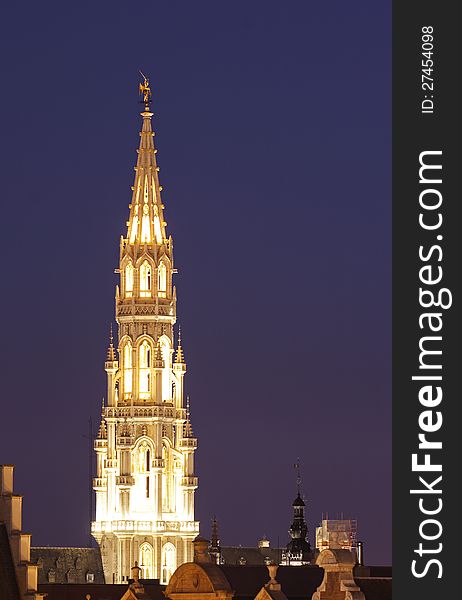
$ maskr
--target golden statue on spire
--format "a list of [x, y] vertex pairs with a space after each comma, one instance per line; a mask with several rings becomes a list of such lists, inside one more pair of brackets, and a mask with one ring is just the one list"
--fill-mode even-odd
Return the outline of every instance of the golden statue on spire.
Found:
[[150, 86], [149, 81], [145, 75], [140, 71], [140, 73], [144, 80], [143, 83], [139, 83], [139, 93], [143, 96], [143, 100], [146, 105], [148, 105], [151, 98], [152, 94]]

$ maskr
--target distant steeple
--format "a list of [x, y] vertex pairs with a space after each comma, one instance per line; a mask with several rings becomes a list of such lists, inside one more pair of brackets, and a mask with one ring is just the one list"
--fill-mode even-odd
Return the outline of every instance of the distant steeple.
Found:
[[305, 503], [301, 496], [300, 490], [301, 486], [300, 460], [298, 459], [294, 467], [297, 471], [297, 495], [292, 504], [293, 510], [293, 520], [288, 532], [292, 539], [287, 545], [286, 550], [283, 556], [283, 563], [295, 565], [308, 564], [312, 558], [311, 547], [307, 540], [308, 528], [305, 518]]
[[211, 557], [213, 562], [217, 564], [221, 564], [221, 550], [219, 538], [218, 533], [218, 523], [215, 514], [212, 518], [211, 541], [209, 549], [209, 553]]

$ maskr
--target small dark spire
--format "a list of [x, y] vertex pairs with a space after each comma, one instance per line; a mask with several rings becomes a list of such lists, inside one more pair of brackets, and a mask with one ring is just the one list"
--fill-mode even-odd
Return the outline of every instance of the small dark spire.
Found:
[[288, 532], [292, 539], [287, 545], [285, 555], [287, 564], [305, 564], [309, 563], [312, 557], [311, 546], [307, 540], [308, 528], [305, 518], [305, 509], [306, 505], [301, 495], [301, 471], [300, 460], [298, 459], [294, 466], [297, 471], [297, 495], [292, 504], [293, 510], [293, 520]]
[[218, 530], [218, 525], [216, 516], [215, 514], [212, 518], [212, 523], [211, 542], [211, 546], [214, 547], [218, 547], [219, 545]]
[[218, 533], [218, 523], [215, 514], [212, 519], [211, 541], [209, 549], [209, 553], [213, 561], [217, 564], [221, 564], [221, 550], [219, 538]]

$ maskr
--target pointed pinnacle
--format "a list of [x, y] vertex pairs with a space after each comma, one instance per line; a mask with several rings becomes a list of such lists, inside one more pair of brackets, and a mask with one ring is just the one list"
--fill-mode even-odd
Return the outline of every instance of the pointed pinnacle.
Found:
[[178, 339], [178, 343], [176, 355], [175, 360], [174, 362], [178, 364], [184, 364], [185, 362], [183, 350], [181, 344], [181, 326], [179, 326]]
[[107, 354], [107, 360], [108, 362], [112, 362], [116, 361], [115, 348], [114, 350], [113, 339], [113, 335], [112, 322], [110, 325], [110, 341]]
[[164, 366], [164, 364], [160, 342], [159, 341], [156, 347], [155, 360], [155, 366], [159, 368]]

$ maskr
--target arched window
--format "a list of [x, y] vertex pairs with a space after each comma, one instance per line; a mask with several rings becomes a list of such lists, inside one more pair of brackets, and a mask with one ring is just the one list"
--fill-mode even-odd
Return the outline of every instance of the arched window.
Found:
[[134, 279], [134, 270], [132, 262], [128, 262], [125, 268], [125, 296], [128, 297], [132, 297], [133, 293]]
[[132, 345], [130, 341], [127, 341], [124, 346], [123, 353], [123, 357], [124, 389], [124, 397], [127, 398], [131, 397], [133, 386], [133, 382]]
[[168, 584], [170, 578], [176, 569], [176, 548], [172, 543], [168, 542], [163, 546], [162, 551], [162, 571], [161, 584]]
[[144, 340], [139, 348], [139, 395], [141, 399], [149, 399], [151, 396], [151, 347], [148, 341]]
[[148, 261], [144, 261], [140, 268], [140, 297], [151, 297], [151, 284], [152, 272], [151, 267]]
[[146, 579], [154, 579], [153, 564], [153, 547], [147, 542], [145, 542], [140, 545], [139, 552], [139, 565], [141, 569], [141, 578]]
[[166, 297], [167, 287], [167, 270], [166, 265], [161, 261], [158, 268], [158, 293], [159, 297]]

